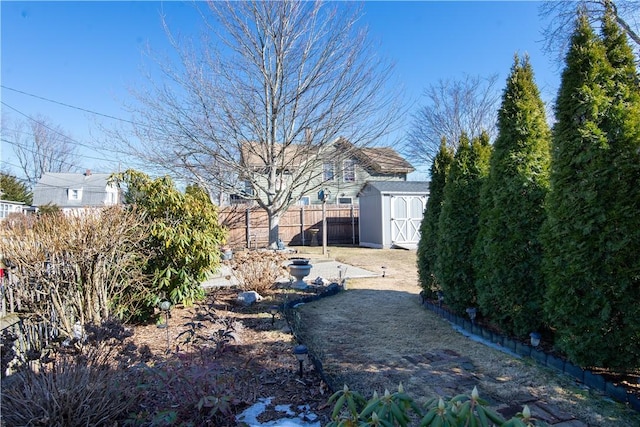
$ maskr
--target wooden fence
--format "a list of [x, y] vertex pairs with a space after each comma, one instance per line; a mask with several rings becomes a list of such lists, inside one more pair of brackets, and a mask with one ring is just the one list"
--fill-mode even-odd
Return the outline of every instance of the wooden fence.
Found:
[[[234, 248], [253, 248], [266, 247], [268, 243], [268, 218], [265, 211], [257, 207], [248, 208], [241, 205], [221, 208], [220, 215], [221, 221], [229, 230], [228, 244]], [[290, 208], [281, 216], [279, 224], [279, 236], [285, 245], [292, 245], [313, 246], [322, 244], [322, 205], [312, 205], [310, 206], [294, 206]], [[359, 244], [359, 208], [351, 205], [326, 205], [327, 233], [327, 244]]]

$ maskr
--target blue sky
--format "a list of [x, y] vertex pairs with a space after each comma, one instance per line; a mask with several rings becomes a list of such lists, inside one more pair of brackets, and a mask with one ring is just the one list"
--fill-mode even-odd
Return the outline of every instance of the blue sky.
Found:
[[[86, 148], [99, 138], [98, 121], [107, 126], [116, 122], [79, 109], [84, 109], [115, 117], [128, 118], [122, 107], [128, 96], [127, 87], [144, 85], [142, 70], [146, 61], [142, 53], [148, 43], [154, 51], [168, 52], [169, 47], [161, 25], [160, 13], [166, 16], [173, 31], [196, 35], [200, 21], [191, 4], [171, 1], [57, 2], [31, 2], [1, 1], [1, 84], [2, 113], [18, 119], [41, 114], [70, 133], [80, 147], [82, 167], [108, 173], [118, 158], [117, 153], [101, 152]], [[369, 2], [364, 3], [363, 23], [369, 26], [369, 35], [379, 43], [381, 53], [396, 64], [396, 78], [404, 85], [408, 102], [420, 103], [423, 89], [441, 79], [462, 77], [465, 73], [487, 75], [498, 73], [501, 90], [516, 52], [529, 54], [543, 98], [546, 102], [553, 102], [559, 82], [557, 66], [541, 52], [541, 31], [543, 23], [538, 16], [538, 2], [486, 2], [482, 1], [464, 2]], [[13, 165], [11, 146], [3, 140], [1, 154], [4, 167]], [[20, 93], [15, 90], [55, 101], [51, 102]], [[127, 159], [119, 159], [126, 168]]]

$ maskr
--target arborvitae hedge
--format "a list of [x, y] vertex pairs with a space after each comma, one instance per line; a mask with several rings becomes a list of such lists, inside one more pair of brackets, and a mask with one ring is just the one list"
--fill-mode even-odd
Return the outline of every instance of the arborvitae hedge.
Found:
[[421, 286], [425, 292], [432, 292], [440, 288], [435, 277], [435, 268], [437, 256], [436, 244], [438, 236], [438, 223], [442, 205], [444, 188], [448, 171], [453, 160], [453, 153], [447, 148], [445, 139], [441, 144], [440, 149], [434, 160], [430, 169], [430, 193], [423, 219], [421, 223], [421, 237], [418, 245], [417, 254], [417, 259], [419, 278]]
[[550, 155], [550, 131], [546, 121], [544, 105], [534, 81], [532, 68], [527, 57], [522, 64], [517, 56], [503, 94], [502, 104], [498, 114], [498, 136], [491, 155], [490, 170], [482, 192], [483, 196], [479, 235], [474, 250], [474, 262], [479, 306], [482, 313], [506, 331], [522, 337], [541, 327], [544, 283], [541, 270], [542, 248], [538, 238], [545, 217], [544, 201], [548, 188], [548, 171]]
[[438, 226], [438, 231], [436, 276], [444, 292], [446, 303], [456, 311], [462, 313], [468, 307], [476, 304], [476, 299], [471, 254], [478, 231], [480, 192], [483, 180], [486, 176], [491, 149], [487, 135], [484, 134], [470, 144], [466, 135], [462, 136], [447, 178], [444, 190], [444, 198]]
[[640, 367], [640, 256], [640, 154], [640, 96], [638, 92], [637, 77], [626, 42], [609, 15], [604, 22], [604, 43], [595, 35], [585, 16], [579, 17], [567, 57], [556, 107], [557, 122], [554, 127], [550, 182], [551, 190], [547, 199], [548, 216], [543, 235], [545, 249], [544, 266], [548, 288], [544, 310], [551, 325], [556, 328], [556, 346], [567, 354], [573, 362], [583, 365], [628, 369]]

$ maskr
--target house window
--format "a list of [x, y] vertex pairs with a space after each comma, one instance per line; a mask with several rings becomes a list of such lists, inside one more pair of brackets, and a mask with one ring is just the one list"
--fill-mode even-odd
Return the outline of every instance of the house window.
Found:
[[82, 196], [82, 190], [80, 189], [68, 189], [68, 200], [73, 201], [81, 200]]
[[355, 167], [355, 162], [353, 159], [343, 160], [343, 178], [344, 182], [355, 182], [356, 178]]
[[254, 194], [254, 190], [251, 181], [247, 180], [245, 181], [244, 182], [244, 196], [248, 198], [252, 197]]
[[353, 204], [353, 198], [351, 197], [339, 197], [338, 200], [338, 204], [344, 204], [349, 205]]
[[333, 181], [334, 179], [334, 163], [332, 162], [327, 162], [323, 163], [323, 180], [326, 181]]
[[299, 205], [306, 206], [310, 205], [310, 197], [308, 196], [303, 196], [299, 199], [298, 204]]

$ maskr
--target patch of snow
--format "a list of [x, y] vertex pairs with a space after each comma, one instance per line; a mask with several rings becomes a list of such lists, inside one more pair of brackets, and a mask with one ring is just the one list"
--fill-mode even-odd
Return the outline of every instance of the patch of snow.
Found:
[[[248, 408], [236, 417], [236, 421], [245, 424], [250, 427], [321, 427], [320, 421], [312, 422], [319, 417], [310, 411], [309, 405], [304, 405], [298, 406], [298, 410], [302, 411], [296, 417], [290, 418], [283, 418], [262, 423], [257, 419], [260, 414], [262, 414], [271, 403], [272, 399], [270, 396], [269, 398], [260, 398], [258, 402]], [[291, 409], [291, 405], [277, 405], [274, 409], [280, 412], [284, 412], [289, 416], [296, 415]]]

